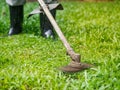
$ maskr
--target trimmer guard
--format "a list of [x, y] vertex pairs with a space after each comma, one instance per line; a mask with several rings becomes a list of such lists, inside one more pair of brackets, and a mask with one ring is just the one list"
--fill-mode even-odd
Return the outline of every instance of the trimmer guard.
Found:
[[[63, 6], [61, 4], [57, 3], [55, 4], [48, 4], [48, 9], [51, 10], [55, 9], [58, 10], [63, 10]], [[43, 9], [39, 6], [39, 7], [33, 10], [28, 16], [28, 18], [32, 16], [33, 15], [37, 14], [44, 13]]]

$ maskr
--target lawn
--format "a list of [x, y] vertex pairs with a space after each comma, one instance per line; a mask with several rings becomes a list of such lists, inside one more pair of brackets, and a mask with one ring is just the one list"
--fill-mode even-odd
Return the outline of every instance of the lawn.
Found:
[[35, 15], [27, 20], [28, 15], [34, 8], [38, 7], [38, 3], [34, 2], [35, 3], [29, 3], [25, 4], [24, 12], [24, 16], [23, 31], [21, 34], [12, 36], [6, 36], [9, 30], [9, 13], [7, 4], [2, 0], [0, 4], [0, 90], [120, 90], [120, 2], [101, 2], [97, 3], [77, 2], [61, 2], [64, 7], [64, 11], [58, 11], [56, 20], [65, 36], [70, 44], [72, 48], [74, 48], [75, 52], [80, 53], [82, 58], [81, 62], [89, 63], [95, 66], [85, 71], [74, 73], [64, 73], [57, 69], [60, 67], [66, 65], [71, 61], [70, 57], [66, 55], [66, 50], [58, 36], [57, 35], [55, 40], [50, 39], [46, 39], [40, 36], [39, 23], [39, 15]]

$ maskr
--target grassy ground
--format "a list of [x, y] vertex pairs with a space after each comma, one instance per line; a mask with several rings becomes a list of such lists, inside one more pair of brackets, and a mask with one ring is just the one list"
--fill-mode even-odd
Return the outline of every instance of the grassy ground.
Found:
[[24, 29], [22, 34], [6, 37], [1, 37], [8, 33], [9, 25], [9, 16], [8, 7], [3, 0], [0, 4], [0, 90], [119, 90], [120, 88], [120, 30], [120, 2], [115, 2], [89, 3], [67, 2], [62, 2], [64, 9], [63, 11], [57, 11], [57, 21], [72, 47], [74, 48], [75, 52], [80, 53], [82, 57], [82, 62], [91, 63], [96, 67], [81, 72], [75, 73], [70, 74], [62, 72], [56, 69], [69, 63], [71, 59], [65, 55], [66, 51], [63, 45], [57, 36], [55, 41], [50, 39], [46, 39], [40, 36], [39, 25], [39, 15], [36, 15], [27, 20], [28, 13], [35, 8], [39, 4], [35, 3], [28, 3], [25, 5], [24, 22]]

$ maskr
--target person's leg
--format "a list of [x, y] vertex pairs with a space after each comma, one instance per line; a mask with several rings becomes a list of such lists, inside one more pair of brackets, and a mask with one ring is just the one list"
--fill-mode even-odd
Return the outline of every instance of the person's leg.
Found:
[[[50, 22], [46, 15], [43, 13], [41, 13], [40, 16], [40, 24], [41, 34], [42, 36], [47, 38], [52, 37], [50, 38], [55, 38], [55, 33], [54, 35], [53, 27]], [[50, 11], [54, 18], [55, 18], [56, 14], [56, 10], [52, 10]]]
[[25, 4], [25, 0], [6, 0], [6, 2], [9, 6], [10, 16], [10, 29], [8, 34], [11, 35], [18, 34], [22, 32], [22, 28], [23, 18], [24, 17], [23, 14], [23, 8], [24, 10], [23, 5]]
[[21, 6], [9, 6], [10, 16], [10, 29], [8, 34], [11, 35], [18, 34], [22, 32], [22, 28], [23, 18], [23, 5], [19, 5]]
[[[41, 13], [40, 16], [40, 23], [41, 35], [47, 38], [49, 37], [54, 38], [55, 38], [55, 33], [54, 35], [53, 27], [50, 22], [46, 15], [44, 14], [46, 13]], [[57, 0], [44, 0], [44, 1], [46, 4], [57, 3]], [[50, 11], [53, 17], [55, 18], [56, 14], [56, 9], [54, 9]]]

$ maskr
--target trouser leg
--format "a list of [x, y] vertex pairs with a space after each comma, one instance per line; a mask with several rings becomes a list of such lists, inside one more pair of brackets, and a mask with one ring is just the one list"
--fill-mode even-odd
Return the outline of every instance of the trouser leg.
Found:
[[23, 8], [24, 10], [23, 5], [25, 4], [26, 0], [6, 0], [6, 2], [9, 6], [10, 18], [10, 29], [8, 34], [11, 35], [17, 34], [22, 32], [22, 28], [23, 18]]
[[26, 2], [26, 0], [6, 0], [6, 3], [10, 6], [17, 6], [24, 5]]

